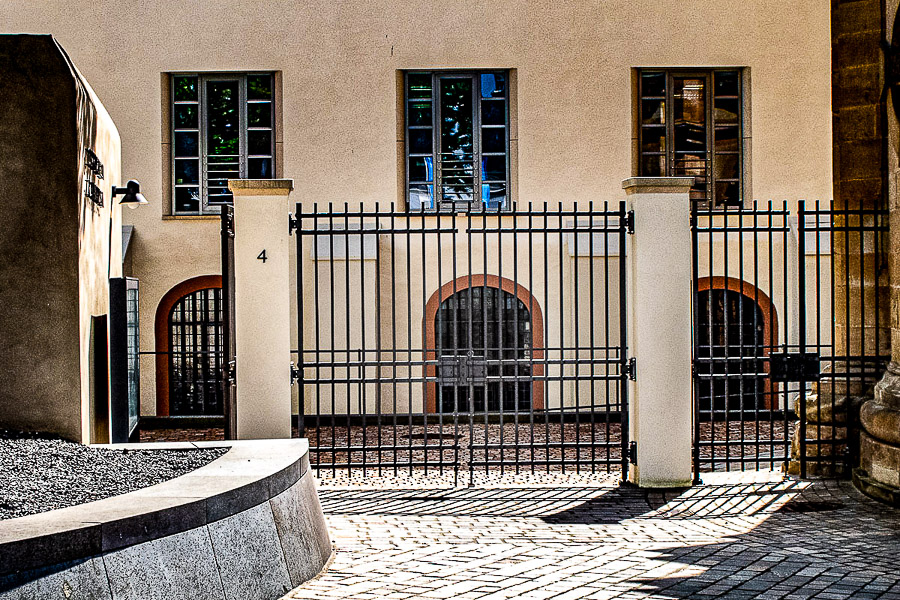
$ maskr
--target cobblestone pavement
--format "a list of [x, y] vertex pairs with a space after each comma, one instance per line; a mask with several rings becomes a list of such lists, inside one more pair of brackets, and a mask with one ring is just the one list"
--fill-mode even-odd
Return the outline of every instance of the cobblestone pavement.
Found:
[[510, 598], [540, 599], [677, 598], [856, 598], [900, 598], [900, 513], [859, 495], [848, 482], [783, 480], [773, 472], [705, 474], [703, 485], [679, 492], [653, 493], [617, 485], [614, 477], [551, 473], [540, 476], [483, 477], [474, 488], [450, 488], [441, 476], [414, 481], [366, 478], [320, 480], [320, 496], [337, 548], [332, 564], [318, 578], [292, 591], [286, 598], [408, 599], [441, 598], [494, 600]]

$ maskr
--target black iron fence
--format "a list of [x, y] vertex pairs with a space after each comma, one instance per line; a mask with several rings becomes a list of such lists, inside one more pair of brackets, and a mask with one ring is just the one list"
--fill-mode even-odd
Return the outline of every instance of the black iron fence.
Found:
[[622, 202], [615, 207], [590, 205], [579, 208], [515, 207], [510, 211], [437, 213], [327, 206], [296, 207], [300, 435], [310, 437], [312, 463], [320, 469], [407, 470], [469, 472], [470, 482], [476, 469], [627, 470], [627, 419], [625, 329], [625, 259], [628, 216]]
[[880, 243], [886, 230], [886, 214], [880, 211], [848, 210], [807, 206], [803, 201], [792, 212], [786, 204], [759, 205], [723, 212], [697, 206], [692, 207], [694, 293], [695, 471], [782, 468], [794, 461], [796, 473], [807, 475], [807, 461], [817, 462], [819, 474], [839, 474], [850, 459], [852, 444], [847, 428], [849, 396], [866, 394], [883, 371], [887, 356], [885, 299], [877, 280], [887, 274]]

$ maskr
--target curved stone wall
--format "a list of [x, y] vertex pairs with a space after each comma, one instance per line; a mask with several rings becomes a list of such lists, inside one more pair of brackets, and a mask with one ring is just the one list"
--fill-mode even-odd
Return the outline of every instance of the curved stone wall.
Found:
[[[159, 444], [154, 447], [169, 449], [218, 446], [231, 447], [223, 457], [184, 476], [134, 492], [91, 503], [0, 522], [0, 600], [51, 599], [69, 600], [80, 598], [111, 600], [189, 599], [193, 600], [258, 599], [275, 599], [319, 573], [332, 555], [331, 543], [309, 466], [307, 440], [263, 440], [220, 443]], [[112, 447], [147, 449], [147, 444], [123, 444]]]

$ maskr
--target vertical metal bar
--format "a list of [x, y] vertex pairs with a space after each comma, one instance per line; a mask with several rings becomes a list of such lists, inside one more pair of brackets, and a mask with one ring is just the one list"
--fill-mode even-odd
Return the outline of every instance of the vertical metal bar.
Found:
[[321, 408], [321, 343], [320, 320], [320, 309], [323, 304], [320, 300], [319, 251], [319, 219], [317, 203], [313, 204], [313, 240], [312, 249], [314, 253], [313, 269], [314, 275], [314, 300], [313, 304], [314, 314], [315, 364], [316, 440], [316, 448], [317, 464], [322, 462], [321, 434], [322, 430], [321, 417], [322, 413]]
[[[413, 459], [413, 399], [414, 395], [412, 381], [412, 342], [411, 331], [412, 311], [411, 301], [407, 303], [407, 331], [410, 364], [408, 375], [409, 383], [407, 407], [408, 417], [407, 428], [408, 434], [408, 456], [411, 470]], [[407, 290], [411, 288], [412, 242], [411, 244], [412, 215], [408, 215], [405, 229], [406, 243], [406, 256]], [[427, 416], [427, 351], [423, 337], [421, 358], [422, 388], [422, 414]], [[395, 405], [393, 420], [394, 435], [393, 440], [395, 448], [394, 453], [394, 474], [397, 474], [399, 460], [398, 455], [398, 431], [398, 412]], [[422, 284], [422, 309], [424, 315], [427, 279], [427, 273], [425, 269], [423, 251]], [[418, 215], [421, 227], [424, 229], [425, 224], [424, 207], [421, 207]], [[423, 328], [430, 325], [423, 322]]]
[[[722, 362], [725, 372], [723, 378], [725, 389], [724, 397], [725, 431], [725, 470], [730, 471], [732, 467], [731, 460], [731, 421], [730, 399], [731, 393], [731, 379], [729, 355], [730, 350], [729, 319], [729, 297], [727, 283], [729, 279], [729, 234], [731, 229], [728, 214], [723, 212], [723, 261], [725, 286], [723, 290], [723, 318], [722, 329], [723, 333]], [[738, 464], [743, 471], [743, 462]]]
[[[427, 264], [426, 255], [427, 251], [426, 236], [426, 219], [423, 212], [421, 220], [421, 231], [420, 235], [421, 239], [422, 275], [423, 283], [422, 291], [423, 311], [426, 303], [426, 296], [425, 283], [427, 280]], [[427, 407], [423, 403], [422, 410], [422, 414], [423, 448], [422, 452], [424, 467], [424, 472], [427, 476], [429, 463], [428, 454], [428, 421], [429, 417]], [[413, 414], [411, 402], [410, 403], [410, 430], [412, 433], [412, 424]], [[413, 463], [413, 452], [410, 450], [410, 466], [412, 469]], [[439, 291], [441, 287], [440, 277], [438, 277], [437, 285]], [[439, 264], [441, 259], [439, 250], [437, 260]], [[440, 315], [440, 303], [438, 306], [438, 315]], [[441, 412], [437, 406], [439, 415]], [[440, 235], [438, 235], [438, 240], [440, 239]]]
[[[805, 222], [806, 216], [805, 201], [799, 201], [798, 216], [798, 298], [799, 310], [798, 314], [799, 340], [801, 357], [806, 351], [806, 273], [805, 256], [806, 244], [805, 235], [806, 231]], [[807, 398], [806, 381], [801, 377], [799, 384], [799, 408], [798, 412], [799, 420], [799, 430], [800, 466], [801, 476], [805, 477], [806, 469], [806, 418]], [[785, 413], [789, 407], [785, 405]]]
[[[450, 305], [453, 309], [451, 326], [453, 347], [459, 348], [458, 326], [458, 311], [459, 299], [457, 287], [458, 270], [457, 265], [458, 258], [457, 254], [458, 246], [457, 242], [458, 216], [455, 212], [451, 217], [452, 229], [451, 239], [452, 249], [452, 275], [453, 285]], [[454, 385], [453, 390], [454, 453], [454, 485], [458, 485], [460, 455], [459, 440], [459, 411], [458, 386]], [[442, 393], [439, 383], [437, 397], [440, 402]], [[470, 432], [469, 445], [471, 445], [471, 430]], [[439, 347], [438, 354], [441, 351]]]
[[[622, 389], [628, 382], [617, 379], [625, 373], [613, 361], [610, 354], [613, 350], [611, 343], [610, 260], [610, 207], [608, 201], [603, 202], [603, 303], [604, 333], [602, 354], [604, 358], [603, 366], [605, 407], [604, 416], [604, 429], [605, 471], [610, 472], [613, 465], [612, 459], [611, 420], [611, 407], [618, 406], [620, 444], [629, 436], [622, 428], [622, 420], [627, 409], [623, 402]], [[617, 214], [617, 235], [619, 239], [619, 256], [620, 268], [624, 268], [626, 258], [624, 249], [627, 243], [627, 224], [628, 214], [626, 208], [623, 204]], [[596, 358], [595, 346], [597, 342], [594, 331], [594, 294], [593, 255], [591, 261], [591, 350], [592, 363], [591, 370], [592, 378], [597, 368], [593, 362]], [[628, 364], [627, 340], [619, 334], [616, 355], [619, 360], [625, 360], [624, 365]], [[596, 443], [595, 392], [595, 384], [592, 380], [591, 397], [592, 444]], [[618, 281], [620, 295], [627, 293], [626, 283], [620, 272]], [[620, 296], [619, 313], [628, 310]], [[614, 365], [619, 372], [617, 378], [613, 379], [611, 369]], [[595, 452], [592, 448], [592, 459], [596, 459]], [[593, 232], [591, 238], [591, 246], [593, 250]], [[612, 403], [610, 399], [611, 392], [614, 397]], [[627, 475], [623, 472], [623, 482]], [[626, 456], [624, 452], [619, 460]], [[620, 320], [625, 317], [620, 313]]]
[[[472, 357], [474, 346], [472, 339], [472, 206], [468, 205], [466, 209], [466, 240], [468, 267], [466, 274], [469, 280], [466, 289], [466, 309], [467, 313], [466, 326], [466, 349], [467, 357]], [[475, 430], [475, 387], [470, 376], [468, 380], [469, 396], [466, 403], [469, 415], [469, 488], [475, 485]], [[457, 384], [456, 389], [460, 389]]]
[[[443, 302], [443, 281], [442, 262], [443, 258], [442, 249], [442, 215], [438, 212], [436, 222], [436, 226], [437, 230], [436, 237], [437, 256], [435, 261], [437, 266], [438, 307], [437, 312], [438, 323], [435, 333], [435, 340], [437, 340], [438, 336], [442, 336], [443, 326], [442, 306]], [[435, 400], [435, 405], [438, 421], [438, 463], [439, 473], [443, 475], [444, 469], [444, 412], [438, 404], [440, 393], [436, 389]], [[427, 409], [425, 409], [425, 426], [427, 430]], [[425, 300], [426, 295], [423, 285], [423, 303]], [[426, 462], [427, 460], [427, 447], [426, 449]]]
[[[534, 260], [533, 219], [533, 204], [528, 202], [528, 282], [529, 292], [528, 306], [530, 323], [529, 328], [531, 343], [528, 365], [529, 377], [529, 390], [531, 397], [529, 404], [529, 434], [531, 473], [535, 473], [535, 447], [536, 443], [535, 434], [535, 415], [534, 406], [536, 400], [534, 396], [535, 384], [535, 331], [533, 326], [534, 322], [534, 286], [533, 267]], [[545, 387], [541, 384], [542, 395]], [[546, 346], [546, 341], [542, 341], [542, 345]]]
[[557, 209], [557, 236], [558, 256], [559, 290], [558, 300], [559, 304], [559, 316], [560, 346], [561, 350], [560, 359], [559, 385], [560, 397], [559, 415], [560, 419], [560, 444], [561, 470], [564, 474], [566, 470], [565, 423], [565, 399], [566, 347], [565, 336], [566, 322], [564, 312], [565, 303], [564, 296], [564, 263], [563, 248], [564, 244], [563, 233], [564, 224], [563, 219], [563, 206], [560, 200]]
[[700, 399], [701, 387], [698, 360], [700, 356], [700, 331], [699, 272], [699, 248], [698, 211], [696, 204], [690, 203], [689, 212], [691, 237], [692, 267], [692, 276], [691, 287], [693, 316], [692, 321], [693, 350], [692, 363], [693, 385], [693, 413], [694, 437], [692, 446], [693, 456], [693, 483], [698, 486], [701, 482], [700, 477], [701, 462], [700, 447], [701, 443], [700, 410]]
[[297, 360], [298, 382], [298, 438], [306, 437], [305, 420], [305, 365], [306, 361], [305, 350], [305, 331], [303, 315], [305, 306], [304, 301], [305, 289], [303, 277], [304, 273], [303, 266], [304, 259], [303, 246], [304, 242], [302, 212], [302, 205], [298, 201], [295, 205], [296, 233], [296, 268], [297, 322], [298, 349]]
[[[482, 360], [486, 363], [489, 355], [488, 350], [489, 329], [487, 300], [488, 296], [487, 272], [488, 274], [487, 256], [488, 252], [487, 215], [486, 211], [482, 208], [481, 213], [482, 258], [482, 271], [484, 275], [481, 298], [482, 328], [482, 335], [483, 349]], [[489, 469], [490, 452], [489, 448], [490, 438], [490, 387], [487, 381], [487, 369], [485, 366], [485, 382], [483, 386], [484, 402], [484, 464], [486, 474]]]
[[543, 252], [544, 274], [543, 280], [544, 284], [544, 304], [546, 317], [544, 321], [544, 343], [545, 347], [544, 358], [544, 369], [543, 376], [545, 400], [544, 405], [545, 447], [546, 470], [550, 469], [550, 388], [551, 381], [549, 372], [551, 347], [549, 333], [550, 310], [549, 297], [550, 280], [549, 275], [549, 257], [550, 253], [548, 239], [548, 225], [549, 209], [545, 200], [542, 211], [543, 221]]
[[[344, 218], [343, 220], [344, 270], [345, 319], [344, 323], [345, 333], [345, 354], [346, 366], [345, 370], [347, 383], [348, 426], [347, 445], [351, 447], [353, 437], [351, 431], [351, 401], [353, 388], [350, 365], [351, 359], [351, 329], [350, 325], [351, 319], [350, 292], [350, 259], [349, 204], [345, 203], [343, 207]], [[366, 455], [363, 451], [363, 462], [365, 471]], [[352, 462], [348, 452], [348, 463]]]
[[[767, 204], [767, 225], [766, 229], [768, 245], [768, 284], [767, 289], [774, 293], [775, 291], [774, 277], [775, 273], [774, 262], [774, 244], [773, 240], [774, 226], [773, 222], [774, 214], [774, 209], [772, 201], [770, 199]], [[769, 440], [775, 440], [775, 413], [770, 411], [768, 420], [769, 424]], [[775, 340], [778, 333], [777, 327], [774, 323], [770, 323], [770, 340]], [[787, 406], [789, 396], [786, 390], [788, 386], [784, 385], [782, 401]], [[785, 335], [781, 346], [786, 353], [788, 349], [788, 339]], [[788, 427], [787, 418], [787, 412], [785, 409], [783, 424], [786, 432]], [[772, 405], [778, 405], [778, 396], [774, 393]], [[786, 287], [783, 291], [783, 297], [788, 298]], [[785, 271], [782, 278], [785, 282], [788, 279]], [[784, 317], [783, 321], [787, 322], [787, 315], [783, 315]], [[788, 332], [789, 330], [785, 324], [784, 331]], [[754, 242], [757, 243], [756, 237]], [[782, 448], [786, 447], [782, 444]]]
[[[596, 384], [595, 380], [596, 370], [596, 350], [594, 306], [595, 302], [594, 257], [594, 244], [595, 210], [594, 201], [590, 200], [588, 206], [588, 272], [589, 362], [589, 374], [588, 379], [590, 387], [589, 401], [590, 405], [590, 467], [593, 474], [596, 470]], [[608, 203], [604, 201], [603, 210], [603, 228], [604, 256], [606, 260], [605, 277], [606, 289], [607, 321], [609, 312], [608, 275], [609, 267], [608, 260], [609, 238], [608, 215]], [[609, 376], [609, 362], [604, 363], [604, 383], [608, 388]], [[607, 420], [606, 441], [609, 442], [609, 403], [607, 394], [607, 408], [606, 412]], [[609, 344], [606, 343], [606, 358], [608, 358]], [[609, 448], [607, 446], [607, 471], [609, 470], [608, 459]], [[608, 338], [609, 331], [607, 327], [605, 332]]]
[[[331, 383], [331, 396], [332, 434], [331, 438], [332, 454], [332, 475], [336, 474], [337, 453], [336, 448], [336, 426], [335, 422], [336, 410], [336, 399], [335, 366], [336, 362], [335, 341], [335, 285], [334, 262], [334, 215], [333, 204], [329, 201], [328, 208], [329, 274], [329, 300], [330, 320], [329, 333], [330, 341], [329, 348]], [[348, 414], [347, 418], [348, 442], [350, 438], [349, 425], [349, 398], [348, 401]], [[348, 450], [348, 465], [352, 462], [350, 453]], [[362, 470], [365, 476], [365, 465]]]
[[[391, 375], [390, 384], [392, 403], [392, 418], [396, 419], [397, 409], [397, 395], [399, 386], [397, 380], [397, 354], [396, 309], [397, 300], [396, 293], [396, 262], [395, 258], [397, 246], [396, 219], [395, 221], [396, 209], [395, 205], [392, 201], [389, 206], [390, 214], [390, 266], [391, 272], [390, 291], [391, 321]], [[384, 420], [383, 410], [380, 405], [377, 414], [377, 440], [379, 448], [378, 456], [379, 466], [378, 472], [381, 476], [382, 455]], [[396, 456], [396, 427], [392, 427], [392, 433], [393, 447], [392, 456]], [[409, 286], [407, 281], [407, 298], [405, 303], [409, 306], [410, 302]], [[391, 461], [396, 463], [396, 459]], [[425, 275], [423, 270], [423, 279]]]
[[[359, 202], [359, 225], [360, 257], [359, 261], [360, 293], [359, 319], [360, 323], [360, 349], [358, 354], [360, 362], [359, 372], [360, 376], [360, 412], [363, 416], [367, 411], [367, 402], [366, 391], [368, 379], [366, 321], [365, 274], [365, 252], [366, 240], [365, 235], [364, 204]], [[350, 234], [348, 229], [346, 233], [348, 255], [346, 259], [346, 266], [348, 274], [350, 269], [349, 252], [349, 246]], [[350, 290], [348, 278], [347, 294], [349, 299]], [[348, 446], [352, 444], [352, 435], [348, 440]], [[347, 327], [349, 333], [350, 323], [348, 318]]]
[[[745, 299], [744, 286], [744, 207], [742, 203], [738, 208], [738, 270], [739, 292], [737, 297], [738, 303], [737, 335], [738, 349], [738, 367], [739, 371], [738, 388], [739, 395], [738, 403], [740, 423], [740, 435], [741, 465], [743, 471], [746, 465], [746, 445], [745, 424], [746, 416], [745, 397], [746, 391], [745, 352], [744, 325], [745, 321], [744, 308]], [[754, 449], [757, 469], [759, 466], [759, 447], [755, 444]], [[750, 233], [755, 240], [755, 231]]]
[[573, 315], [572, 324], [574, 347], [574, 377], [575, 427], [575, 463], [576, 473], [580, 473], [581, 469], [580, 440], [580, 406], [579, 397], [581, 378], [580, 379], [581, 362], [579, 338], [579, 326], [580, 318], [578, 298], [579, 294], [579, 280], [578, 276], [579, 264], [578, 244], [579, 230], [579, 213], [577, 200], [573, 204], [574, 223], [573, 242], [574, 249], [573, 272], [573, 289], [572, 293]]
[[513, 301], [513, 350], [511, 354], [513, 358], [514, 392], [514, 448], [515, 472], [518, 476], [520, 469], [520, 438], [519, 434], [520, 420], [519, 408], [521, 380], [520, 362], [522, 358], [521, 347], [523, 340], [520, 340], [519, 325], [519, 307], [520, 301], [518, 297], [518, 213], [517, 206], [512, 204], [512, 215], [513, 285], [515, 291]]
[[[375, 404], [374, 411], [380, 434], [380, 426], [382, 407], [382, 379], [383, 375], [382, 330], [381, 318], [382, 312], [382, 291], [381, 287], [382, 265], [380, 247], [375, 256], [375, 344], [376, 348], [375, 395]], [[362, 437], [363, 455], [365, 456], [368, 444], [368, 430], [367, 407], [364, 407], [362, 418]], [[380, 203], [376, 201], [374, 205], [375, 229], [378, 232], [381, 228], [382, 213]], [[390, 246], [393, 253], [394, 242], [393, 237], [393, 230], [386, 235], [390, 236]]]
[[[630, 415], [628, 384], [629, 377], [627, 373], [628, 363], [628, 349], [627, 326], [628, 302], [626, 286], [626, 239], [627, 231], [625, 225], [627, 217], [626, 205], [625, 201], [620, 201], [619, 206], [618, 224], [619, 242], [619, 304], [620, 308], [619, 321], [619, 377], [618, 384], [620, 399], [620, 453], [622, 481], [626, 481], [628, 477], [629, 463], [628, 451], [629, 447], [629, 437]], [[609, 442], [609, 419], [607, 415], [607, 442]]]
[[[759, 235], [758, 228], [758, 218], [759, 212], [754, 205], [752, 210], [753, 246], [752, 256], [753, 264], [754, 310], [753, 330], [755, 336], [759, 328], [758, 318], [759, 296], [759, 255], [757, 239]], [[761, 438], [760, 430], [761, 424], [759, 378], [756, 379], [754, 399], [755, 405], [755, 419], [754, 434], [758, 445]], [[768, 419], [771, 423], [772, 419], [771, 405], [772, 401], [771, 392], [767, 393], [763, 386], [763, 408], [769, 403]], [[763, 349], [756, 348], [755, 354], [762, 352], [760, 359], [764, 359], [766, 354], [771, 352], [771, 348], [765, 347], [765, 334], [763, 334]], [[774, 440], [769, 435], [770, 467], [774, 466]], [[754, 371], [758, 372], [763, 364], [761, 360], [755, 360], [754, 365]], [[756, 346], [756, 336], [754, 338], [754, 346]], [[764, 387], [766, 382], [761, 383]]]
[[[499, 400], [499, 455], [501, 476], [505, 473], [504, 420], [504, 390], [506, 382], [505, 371], [505, 348], [503, 332], [505, 323], [504, 314], [504, 295], [502, 287], [503, 275], [502, 261], [503, 251], [503, 242], [502, 235], [503, 223], [502, 219], [498, 214], [497, 221], [497, 233], [498, 249], [497, 253], [498, 275], [498, 285], [495, 294], [497, 321], [494, 331], [498, 348], [496, 355], [499, 360], [499, 366], [498, 370], [499, 376], [498, 388]], [[513, 300], [517, 301], [515, 290], [513, 290]], [[487, 249], [487, 234], [485, 234], [485, 249]]]

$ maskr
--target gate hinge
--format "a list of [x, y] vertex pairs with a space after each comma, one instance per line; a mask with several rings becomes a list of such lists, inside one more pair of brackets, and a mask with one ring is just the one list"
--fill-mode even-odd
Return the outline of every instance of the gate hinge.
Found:
[[629, 446], [628, 457], [630, 464], [637, 464], [637, 441], [631, 441]]
[[624, 225], [627, 234], [634, 234], [634, 212], [635, 211], [631, 210], [626, 213], [624, 223]]
[[229, 384], [233, 384], [236, 380], [236, 357], [223, 365], [224, 377]]
[[299, 380], [301, 375], [300, 370], [295, 364], [294, 361], [291, 361], [290, 366], [290, 381], [291, 385], [292, 385]]
[[289, 216], [289, 235], [292, 235], [293, 232], [298, 229], [298, 221], [296, 217], [295, 217], [293, 213], [289, 213], [288, 218]]
[[623, 370], [623, 374], [627, 376], [629, 380], [634, 381], [636, 380], [636, 358], [632, 356], [626, 363]]

